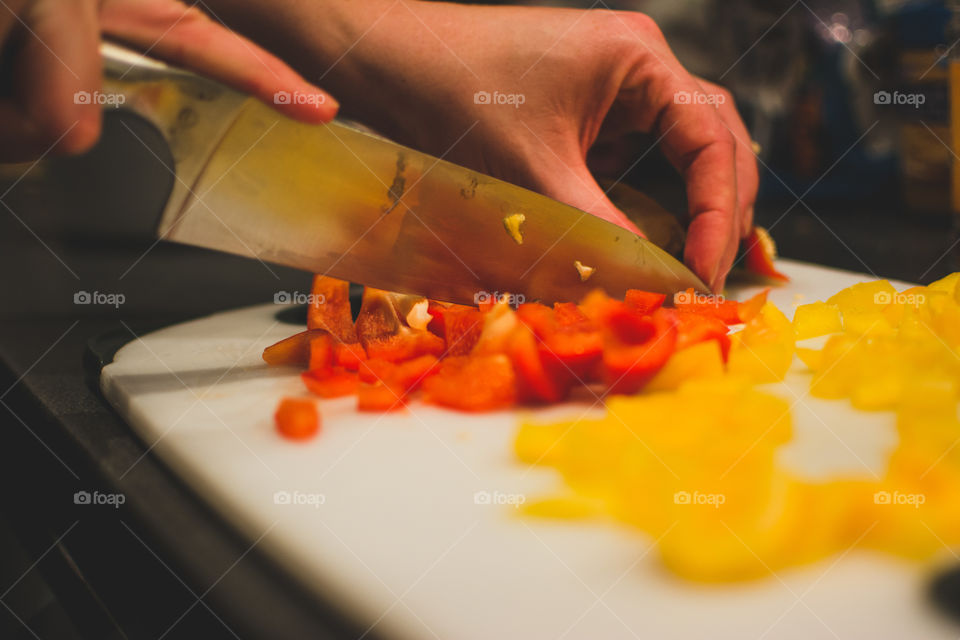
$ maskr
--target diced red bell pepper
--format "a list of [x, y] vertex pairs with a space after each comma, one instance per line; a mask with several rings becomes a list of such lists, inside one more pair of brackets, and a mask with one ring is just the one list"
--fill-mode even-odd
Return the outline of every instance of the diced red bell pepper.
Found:
[[729, 328], [723, 321], [713, 316], [680, 311], [675, 313], [677, 331], [676, 350], [678, 351], [697, 343], [715, 339], [719, 343], [724, 362], [726, 361], [730, 347]]
[[515, 404], [517, 378], [510, 360], [503, 354], [493, 354], [448, 358], [443, 361], [437, 374], [428, 378], [424, 384], [424, 398], [427, 402], [464, 411], [489, 411], [507, 408]]
[[356, 325], [358, 336], [368, 358], [377, 358], [396, 362], [410, 359], [426, 354], [441, 356], [446, 347], [443, 339], [424, 329], [413, 329], [404, 324], [388, 292], [367, 287], [364, 292], [363, 301]]
[[309, 363], [310, 357], [310, 347], [312, 339], [328, 333], [320, 329], [301, 332], [280, 341], [266, 348], [262, 355], [263, 360], [269, 364], [276, 366], [285, 365], [306, 367]]
[[599, 328], [582, 310], [572, 303], [556, 303], [553, 309], [536, 303], [520, 305], [517, 313], [522, 322], [532, 330], [538, 339], [538, 349], [547, 374], [554, 379], [556, 385], [564, 394], [573, 381], [586, 382], [585, 378], [592, 372], [601, 356], [603, 341]]
[[320, 429], [320, 415], [315, 402], [307, 398], [298, 398], [288, 397], [282, 399], [275, 413], [275, 425], [280, 434], [290, 439], [301, 440], [313, 437]]
[[336, 366], [340, 366], [351, 371], [357, 371], [361, 363], [367, 359], [365, 351], [359, 342], [351, 344], [338, 342], [333, 345], [333, 361]]
[[549, 371], [544, 362], [542, 351], [534, 334], [528, 327], [522, 325], [511, 335], [505, 350], [516, 372], [519, 398], [524, 401], [537, 402], [558, 402], [567, 396], [570, 386], [568, 382], [572, 377], [566, 372], [562, 375]]
[[405, 392], [414, 390], [420, 387], [425, 379], [438, 371], [439, 361], [435, 356], [427, 354], [411, 360], [397, 363], [379, 359], [370, 359], [361, 364], [359, 374], [361, 382], [373, 384], [383, 382], [391, 385]]
[[349, 296], [349, 282], [326, 276], [316, 275], [313, 281], [311, 302], [308, 308], [307, 325], [309, 329], [322, 329], [327, 331], [340, 342], [347, 344], [352, 344], [358, 342], [351, 311]]
[[767, 230], [761, 227], [753, 227], [750, 233], [741, 243], [745, 268], [749, 271], [766, 277], [785, 282], [789, 281], [789, 277], [777, 270], [774, 261], [776, 257], [776, 247], [774, 242]]
[[729, 300], [720, 295], [709, 295], [696, 293], [693, 288], [689, 288], [685, 291], [674, 295], [674, 306], [678, 311], [694, 313], [716, 317], [728, 325], [738, 324], [741, 322], [739, 304], [736, 300]]
[[484, 324], [483, 314], [478, 309], [456, 305], [446, 310], [443, 315], [444, 333], [446, 344], [446, 355], [451, 356], [459, 356], [469, 354], [481, 336]]
[[309, 370], [316, 371], [325, 371], [329, 369], [333, 366], [334, 354], [333, 339], [325, 330], [322, 334], [311, 339], [310, 344], [310, 349]]
[[678, 334], [672, 310], [660, 309], [650, 315], [635, 314], [639, 319], [634, 322], [628, 331], [608, 331], [604, 345], [602, 365], [604, 380], [609, 390], [616, 393], [634, 393], [643, 387], [663, 366], [675, 349]]
[[662, 306], [666, 298], [666, 294], [648, 292], [636, 289], [630, 289], [626, 291], [624, 303], [630, 308], [642, 314], [651, 314]]
[[309, 391], [321, 397], [332, 398], [355, 394], [359, 384], [357, 372], [348, 371], [341, 367], [333, 367], [325, 370], [309, 370], [301, 373], [301, 378]]
[[362, 384], [358, 391], [358, 402], [357, 407], [359, 411], [370, 412], [387, 412], [405, 410], [407, 394], [403, 390], [395, 388], [385, 382], [377, 382], [373, 384]]

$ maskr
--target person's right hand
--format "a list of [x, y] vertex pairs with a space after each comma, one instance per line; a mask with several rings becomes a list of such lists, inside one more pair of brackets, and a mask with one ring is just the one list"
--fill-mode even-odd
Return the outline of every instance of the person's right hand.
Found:
[[99, 136], [102, 105], [75, 99], [79, 91], [93, 95], [101, 88], [102, 70], [99, 48], [102, 33], [165, 61], [206, 74], [272, 104], [275, 91], [301, 92], [324, 95], [323, 103], [274, 105], [289, 116], [308, 122], [326, 122], [333, 118], [339, 106], [334, 99], [308, 83], [276, 57], [210, 19], [200, 11], [174, 0], [7, 0], [0, 10], [0, 41], [6, 80], [0, 90], [0, 161], [28, 160], [49, 153], [80, 153], [93, 145]]
[[[587, 152], [596, 140], [636, 132], [651, 133], [685, 181], [690, 222], [684, 259], [711, 288], [722, 288], [741, 239], [749, 232], [759, 177], [748, 134], [728, 92], [691, 75], [676, 59], [654, 21], [640, 13], [523, 7], [485, 7], [441, 3], [369, 0], [355, 16], [349, 3], [287, 3], [296, 17], [284, 23], [289, 59], [318, 60], [328, 86], [341, 97], [346, 112], [398, 141], [541, 193], [636, 231], [600, 188], [586, 164]], [[497, 96], [523, 98], [522, 105], [513, 101], [497, 104]], [[310, 42], [316, 53], [297, 56], [297, 41], [310, 52]], [[342, 23], [350, 25], [346, 30], [330, 26]]]

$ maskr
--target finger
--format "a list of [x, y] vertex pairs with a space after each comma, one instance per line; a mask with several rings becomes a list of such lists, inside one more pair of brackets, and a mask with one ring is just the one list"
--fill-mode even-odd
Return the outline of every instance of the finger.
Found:
[[720, 86], [701, 79], [700, 82], [705, 89], [718, 97], [717, 108], [721, 119], [734, 136], [736, 143], [737, 205], [740, 221], [738, 238], [743, 238], [749, 235], [753, 222], [753, 213], [759, 182], [758, 168], [751, 137], [736, 108], [732, 94]]
[[734, 137], [723, 124], [717, 111], [710, 105], [676, 102], [671, 94], [669, 101], [663, 95], [657, 128], [662, 138], [661, 146], [665, 155], [685, 179], [690, 219], [684, 257], [688, 265], [713, 289], [720, 287], [734, 259], [738, 234], [736, 154]]
[[237, 89], [255, 96], [292, 118], [313, 123], [329, 122], [336, 115], [339, 105], [330, 95], [308, 83], [281, 60], [239, 35], [212, 20], [195, 7], [187, 7], [177, 2], [163, 3], [141, 0], [105, 0], [101, 6], [100, 21], [105, 32], [171, 63], [217, 79]]
[[102, 72], [98, 49], [99, 37], [94, 4], [87, 2], [55, 2], [48, 0], [39, 0], [29, 4], [13, 29], [19, 30], [20, 44], [12, 61], [13, 96], [0, 103], [0, 146], [6, 159], [23, 159], [49, 152], [78, 153], [86, 150], [95, 143], [100, 131], [101, 107], [92, 100], [78, 98], [84, 91], [88, 97], [98, 91]]

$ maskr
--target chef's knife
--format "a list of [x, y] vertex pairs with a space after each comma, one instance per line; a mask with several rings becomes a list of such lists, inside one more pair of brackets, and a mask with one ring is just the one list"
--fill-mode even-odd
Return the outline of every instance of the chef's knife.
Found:
[[[547, 302], [579, 299], [588, 291], [598, 287], [617, 297], [631, 287], [671, 294], [688, 287], [707, 292], [707, 286], [682, 264], [651, 243], [618, 226], [541, 195], [398, 144], [338, 121], [325, 125], [307, 125], [285, 117], [263, 103], [203, 77], [164, 64], [110, 43], [101, 45], [105, 68], [104, 102], [140, 114], [160, 131], [170, 148], [175, 179], [157, 229], [160, 238], [251, 257], [388, 290], [419, 294], [435, 299], [471, 304], [499, 292]], [[278, 93], [277, 100], [297, 98]]]

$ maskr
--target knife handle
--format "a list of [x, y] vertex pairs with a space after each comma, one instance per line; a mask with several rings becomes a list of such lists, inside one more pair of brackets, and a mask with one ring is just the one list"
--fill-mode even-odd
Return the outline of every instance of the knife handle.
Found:
[[105, 110], [115, 108], [133, 112], [150, 123], [161, 133], [169, 148], [174, 165], [167, 167], [175, 177], [172, 190], [162, 214], [162, 220], [173, 219], [192, 194], [192, 190], [208, 159], [238, 115], [249, 97], [208, 78], [166, 64], [114, 43], [102, 42], [100, 48], [104, 70], [103, 89]]

